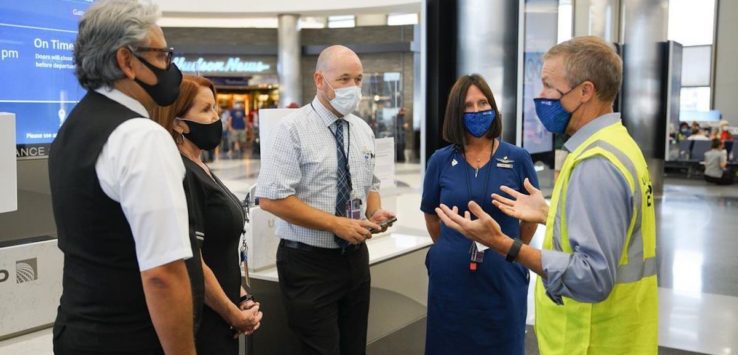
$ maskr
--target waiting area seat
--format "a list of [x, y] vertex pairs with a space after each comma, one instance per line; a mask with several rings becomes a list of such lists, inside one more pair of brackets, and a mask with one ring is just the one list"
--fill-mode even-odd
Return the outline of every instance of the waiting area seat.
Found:
[[[678, 143], [678, 159], [668, 161], [664, 164], [666, 169], [681, 171], [685, 171], [688, 178], [697, 173], [701, 173], [704, 169], [703, 160], [704, 162], [705, 153], [711, 149], [711, 141], [707, 140], [683, 140]], [[726, 147], [728, 151], [728, 165], [732, 167], [738, 167], [738, 144], [731, 144], [734, 142], [727, 142]]]

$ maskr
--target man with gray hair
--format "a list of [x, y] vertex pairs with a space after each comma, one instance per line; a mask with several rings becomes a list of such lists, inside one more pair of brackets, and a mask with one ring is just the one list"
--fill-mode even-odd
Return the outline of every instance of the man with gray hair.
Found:
[[173, 140], [164, 128], [148, 118], [154, 105], [168, 106], [177, 98], [182, 75], [171, 61], [172, 49], [168, 48], [162, 31], [156, 24], [159, 14], [157, 7], [134, 0], [102, 0], [94, 3], [81, 18], [74, 53], [77, 80], [89, 92], [76, 106], [62, 126], [50, 149], [49, 170], [53, 209], [58, 230], [58, 244], [65, 256], [63, 275], [63, 290], [54, 327], [54, 354], [195, 354], [193, 322], [202, 304], [202, 269], [195, 237], [189, 231], [186, 200], [183, 187], [185, 168]]
[[610, 45], [597, 37], [578, 37], [554, 46], [545, 54], [542, 70], [543, 89], [536, 103], [536, 111], [543, 125], [551, 132], [571, 135], [563, 147], [569, 152], [554, 189], [550, 206], [545, 203], [542, 193], [526, 181], [525, 186], [529, 194], [523, 194], [506, 187], [501, 188], [510, 198], [493, 194], [493, 203], [505, 213], [521, 220], [545, 224], [547, 228], [542, 250], [518, 242], [503, 234], [499, 225], [474, 202], [469, 202], [469, 210], [479, 218], [472, 221], [470, 213], [461, 217], [456, 209], [441, 205], [436, 211], [446, 225], [506, 256], [508, 261], [516, 261], [539, 274], [535, 294], [535, 328], [541, 354], [657, 354], [658, 308], [655, 217], [653, 194], [650, 177], [643, 154], [622, 123], [619, 113], [613, 112], [613, 105], [622, 81], [622, 61]]
[[374, 134], [366, 122], [352, 114], [360, 102], [363, 68], [359, 57], [349, 48], [337, 45], [326, 48], [319, 56], [313, 78], [317, 89], [315, 100], [286, 117], [275, 133], [270, 161], [263, 162], [256, 191], [261, 207], [279, 217], [276, 233], [281, 239], [276, 258], [281, 290], [289, 324], [300, 340], [303, 354], [363, 354], [366, 350], [367, 325], [370, 288], [370, 279], [366, 241], [373, 233], [382, 230], [378, 224], [395, 216], [381, 208], [378, 180], [374, 173]]

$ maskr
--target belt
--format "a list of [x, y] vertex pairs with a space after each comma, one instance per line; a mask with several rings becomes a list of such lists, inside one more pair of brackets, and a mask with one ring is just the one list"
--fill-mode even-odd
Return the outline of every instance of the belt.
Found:
[[348, 252], [353, 252], [357, 251], [361, 249], [364, 243], [358, 244], [350, 244], [344, 248], [325, 248], [313, 246], [300, 242], [291, 240], [281, 239], [279, 245], [280, 247], [284, 247], [297, 250], [330, 254], [342, 254]]

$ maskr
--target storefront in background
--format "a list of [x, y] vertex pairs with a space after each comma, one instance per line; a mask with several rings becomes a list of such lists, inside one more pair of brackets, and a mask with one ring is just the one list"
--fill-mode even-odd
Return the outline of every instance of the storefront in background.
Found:
[[[376, 137], [394, 137], [398, 150], [397, 161], [417, 160], [419, 144], [419, 122], [413, 122], [413, 99], [414, 67], [418, 54], [413, 48], [415, 26], [374, 26], [370, 27], [307, 29], [300, 30], [301, 55], [302, 102], [295, 102], [300, 106], [310, 102], [316, 93], [313, 79], [318, 53], [328, 45], [341, 44], [350, 47], [360, 56], [364, 69], [363, 98], [356, 113], [372, 127]], [[242, 105], [249, 118], [249, 124], [258, 126], [258, 121], [254, 122], [258, 109], [276, 107], [279, 102], [277, 64], [277, 29], [231, 28], [163, 28], [168, 41], [181, 56], [175, 56], [175, 63], [187, 73], [203, 75], [213, 80], [218, 90], [218, 103], [224, 111]], [[250, 140], [258, 137], [258, 130], [253, 130]]]

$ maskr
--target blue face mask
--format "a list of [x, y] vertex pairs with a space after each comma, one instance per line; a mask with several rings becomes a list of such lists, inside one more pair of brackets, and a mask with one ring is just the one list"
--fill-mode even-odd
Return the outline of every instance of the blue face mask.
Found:
[[558, 134], [564, 134], [572, 115], [578, 108], [571, 112], [566, 111], [561, 104], [560, 100], [574, 89], [573, 89], [562, 95], [560, 99], [535, 98], [534, 100], [536, 112], [541, 122], [548, 131]]
[[559, 99], [534, 98], [536, 112], [541, 122], [546, 129], [552, 133], [561, 134], [565, 133], [566, 128], [571, 118], [571, 113], [567, 112], [562, 106]]
[[473, 136], [478, 138], [483, 136], [489, 129], [496, 116], [495, 110], [485, 110], [487, 111], [472, 112], [468, 112], [464, 113], [464, 125], [467, 131]]

